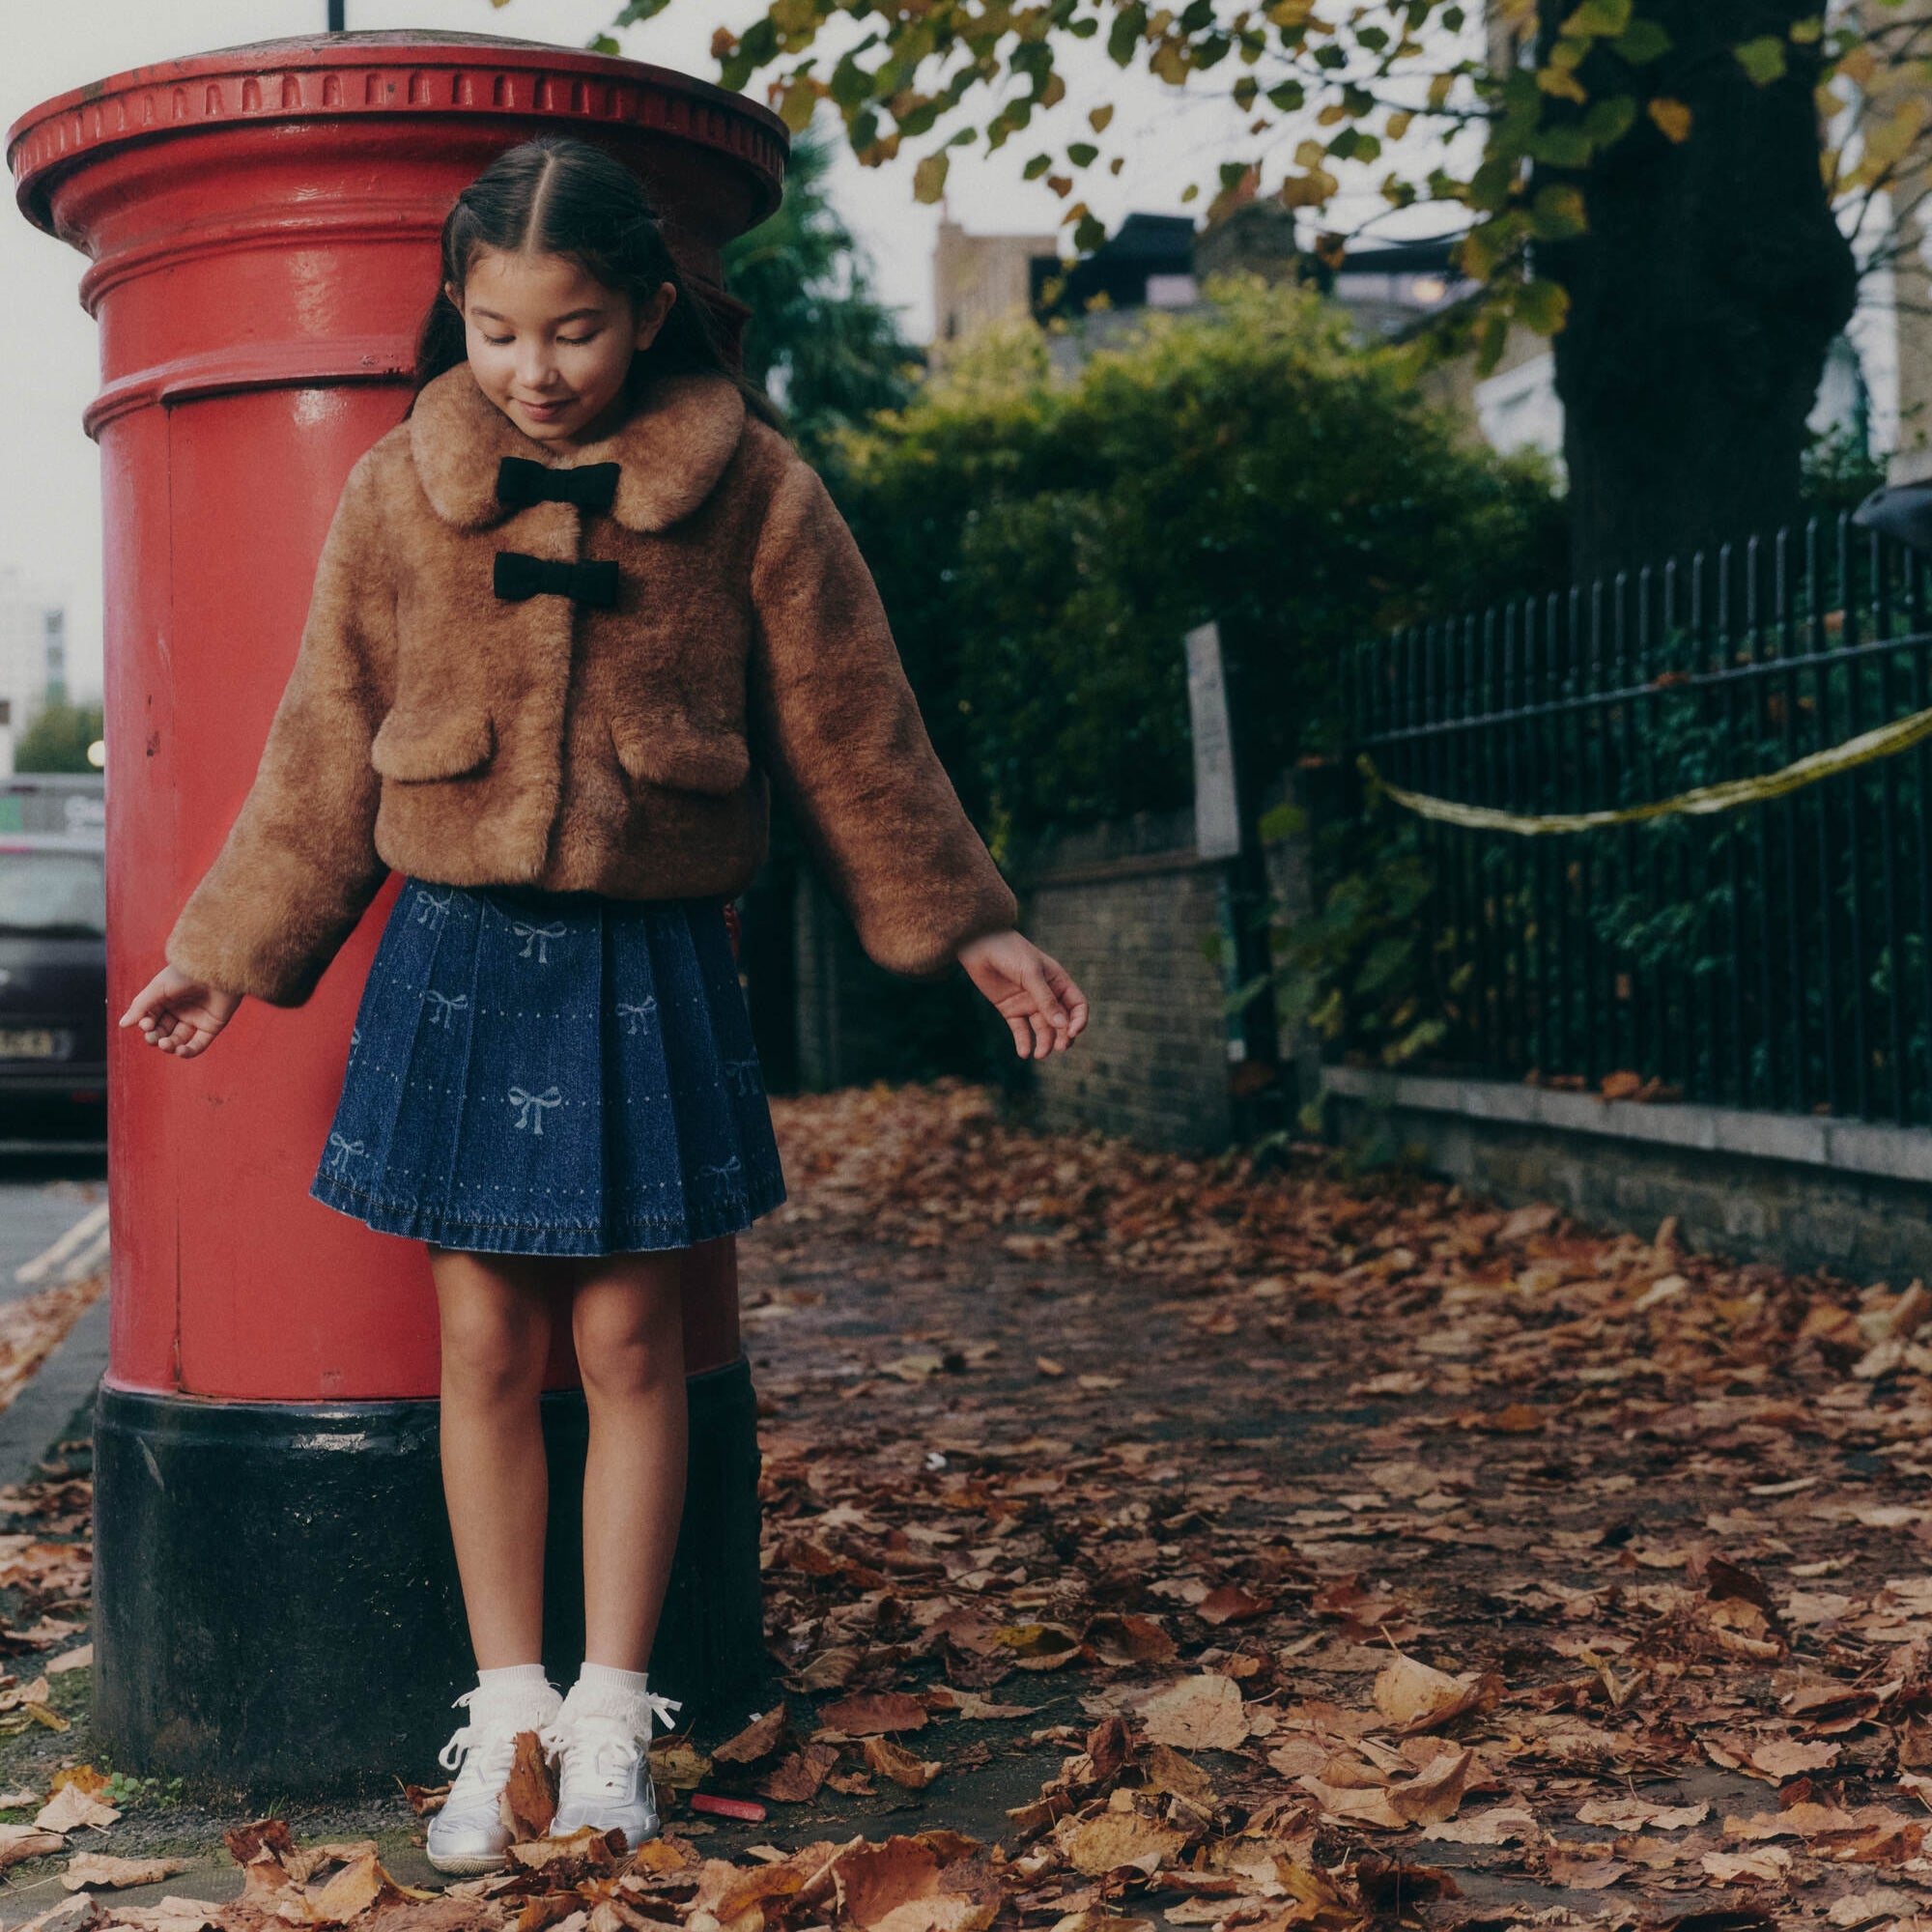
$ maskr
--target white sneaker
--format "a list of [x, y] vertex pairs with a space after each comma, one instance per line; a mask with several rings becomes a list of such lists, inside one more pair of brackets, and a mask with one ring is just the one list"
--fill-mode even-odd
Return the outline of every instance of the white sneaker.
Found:
[[563, 1700], [554, 1685], [522, 1685], [496, 1691], [475, 1688], [454, 1700], [469, 1711], [469, 1721], [455, 1732], [438, 1759], [445, 1769], [458, 1773], [444, 1805], [430, 1819], [425, 1849], [431, 1865], [447, 1874], [472, 1874], [496, 1870], [504, 1864], [510, 1834], [500, 1817], [500, 1799], [513, 1765], [517, 1734], [526, 1730], [542, 1733], [555, 1720]]
[[658, 1834], [660, 1822], [647, 1760], [653, 1718], [668, 1731], [679, 1702], [647, 1690], [638, 1693], [587, 1690], [581, 1682], [573, 1687], [554, 1723], [542, 1733], [542, 1742], [559, 1760], [559, 1804], [550, 1834], [560, 1837], [587, 1826], [599, 1831], [620, 1830], [631, 1852]]

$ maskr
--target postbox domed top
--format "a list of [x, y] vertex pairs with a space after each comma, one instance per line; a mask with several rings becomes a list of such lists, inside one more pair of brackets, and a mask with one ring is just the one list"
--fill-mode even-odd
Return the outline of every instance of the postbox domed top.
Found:
[[710, 149], [748, 176], [757, 219], [778, 206], [788, 136], [781, 119], [758, 103], [675, 70], [568, 47], [480, 34], [408, 29], [285, 38], [220, 49], [138, 68], [55, 97], [25, 112], [7, 132], [7, 154], [21, 212], [38, 226], [52, 231], [51, 193], [59, 179], [97, 156], [125, 146], [239, 124], [345, 117], [503, 116], [656, 131]]

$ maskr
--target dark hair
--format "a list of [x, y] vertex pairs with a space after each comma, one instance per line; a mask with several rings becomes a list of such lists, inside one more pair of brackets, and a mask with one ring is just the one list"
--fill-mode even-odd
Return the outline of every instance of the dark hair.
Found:
[[467, 358], [464, 319], [444, 288], [462, 289], [479, 248], [554, 253], [573, 259], [592, 278], [642, 307], [666, 281], [673, 284], [677, 299], [648, 349], [634, 355], [626, 380], [626, 397], [634, 402], [658, 375], [696, 372], [722, 374], [738, 385], [752, 413], [782, 429], [782, 415], [762, 388], [729, 366], [709, 320], [667, 243], [662, 219], [638, 176], [615, 156], [587, 141], [545, 132], [503, 152], [460, 193], [441, 228], [440, 286], [418, 332], [414, 390]]

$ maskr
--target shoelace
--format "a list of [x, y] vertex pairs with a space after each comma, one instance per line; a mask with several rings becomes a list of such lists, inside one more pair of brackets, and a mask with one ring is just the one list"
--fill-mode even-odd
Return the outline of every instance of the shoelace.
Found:
[[673, 1728], [672, 1714], [681, 1709], [681, 1701], [670, 1699], [658, 1693], [646, 1691], [643, 1696], [647, 1719], [654, 1719], [658, 1726], [668, 1733]]
[[617, 1796], [623, 1794], [639, 1752], [647, 1755], [653, 1720], [667, 1732], [672, 1728], [672, 1714], [681, 1709], [681, 1702], [648, 1690], [643, 1693], [643, 1731], [641, 1737], [621, 1719], [601, 1715], [571, 1714], [566, 1710], [539, 1734], [542, 1745], [553, 1755], [559, 1755], [579, 1724], [598, 1726], [586, 1739], [590, 1744], [590, 1772], [603, 1795]]
[[480, 1721], [470, 1707], [478, 1692], [474, 1688], [453, 1700], [469, 1714], [469, 1720], [457, 1730], [439, 1755], [439, 1763], [453, 1774], [468, 1768], [486, 1782], [506, 1775], [514, 1759], [515, 1737], [520, 1729], [534, 1727], [521, 1724], [506, 1728], [500, 1721], [493, 1723]]

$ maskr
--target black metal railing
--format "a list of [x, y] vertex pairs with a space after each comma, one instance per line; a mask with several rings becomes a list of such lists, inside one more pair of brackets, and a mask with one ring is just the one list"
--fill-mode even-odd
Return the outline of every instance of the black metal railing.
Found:
[[[1719, 813], [1535, 838], [1420, 821], [1432, 865], [1429, 993], [1448, 1029], [1430, 1058], [1473, 1072], [1601, 1088], [1612, 1075], [1634, 1075], [1654, 1093], [1738, 1106], [1912, 1122], [1932, 1122], [1932, 749], [1923, 743], [1777, 798]], [[1710, 782], [1766, 774], [1932, 704], [1932, 630], [1925, 560], [1843, 520], [1399, 635], [1358, 654], [1354, 696], [1358, 743], [1392, 785], [1525, 815], [1582, 811], [1660, 800]]]

